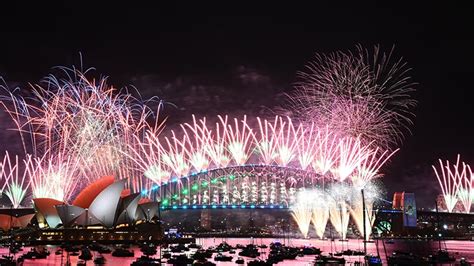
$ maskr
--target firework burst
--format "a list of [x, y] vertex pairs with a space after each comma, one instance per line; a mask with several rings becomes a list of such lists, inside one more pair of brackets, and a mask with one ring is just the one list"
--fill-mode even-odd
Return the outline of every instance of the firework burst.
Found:
[[3, 158], [3, 161], [0, 161], [0, 181], [4, 182], [0, 193], [3, 192], [9, 199], [13, 207], [14, 208], [18, 208], [24, 200], [27, 195], [27, 191], [30, 185], [30, 182], [27, 175], [26, 167], [30, 164], [31, 160], [31, 156], [28, 155], [23, 166], [19, 160], [18, 156], [16, 156], [12, 159], [7, 151]]
[[377, 45], [372, 53], [359, 46], [356, 52], [337, 52], [326, 55], [317, 53], [313, 60], [306, 66], [306, 70], [299, 73], [301, 80], [297, 85], [295, 92], [289, 95], [289, 110], [297, 118], [306, 123], [314, 122], [319, 125], [328, 125], [332, 131], [336, 132], [342, 136], [359, 137], [366, 143], [374, 141], [378, 146], [387, 148], [402, 141], [404, 132], [412, 123], [411, 119], [413, 115], [410, 110], [417, 104], [410, 96], [414, 90], [414, 84], [407, 75], [409, 70], [402, 59], [393, 60], [393, 49], [388, 53], [382, 53]]
[[439, 163], [439, 170], [433, 165], [432, 167], [434, 171], [441, 188], [448, 212], [452, 212], [458, 200], [459, 187], [466, 174], [466, 165], [460, 162], [460, 155], [458, 155], [457, 159], [455, 164], [451, 165], [449, 161], [446, 161], [444, 165], [443, 162], [440, 158]]

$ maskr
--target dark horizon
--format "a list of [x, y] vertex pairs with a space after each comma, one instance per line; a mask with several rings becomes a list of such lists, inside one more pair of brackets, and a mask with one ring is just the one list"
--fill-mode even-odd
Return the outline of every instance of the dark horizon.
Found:
[[[415, 98], [418, 102], [411, 134], [407, 134], [399, 152], [384, 169], [388, 200], [395, 191], [415, 192], [420, 207], [433, 207], [435, 198], [440, 190], [431, 167], [440, 158], [454, 161], [458, 152], [465, 162], [474, 164], [474, 126], [471, 122], [474, 111], [470, 100], [473, 96], [471, 79], [474, 73], [473, 7], [430, 4], [351, 6], [342, 7], [335, 5], [290, 7], [276, 4], [269, 6], [200, 6], [162, 6], [155, 8], [140, 6], [98, 6], [90, 7], [67, 4], [52, 6], [30, 6], [26, 8], [20, 5], [5, 8], [1, 18], [0, 75], [12, 88], [18, 84], [36, 83], [55, 66], [79, 65], [81, 52], [85, 67], [96, 67], [95, 74], [110, 76], [110, 84], [120, 87], [134, 85], [144, 97], [157, 96], [178, 106], [169, 108], [170, 119], [176, 122], [191, 119], [191, 114], [208, 112], [208, 116], [222, 112], [236, 112], [249, 111], [249, 116], [264, 113], [281, 102], [283, 93], [291, 91], [298, 71], [311, 59], [314, 53], [325, 53], [341, 50], [353, 50], [358, 43], [368, 48], [378, 44], [387, 52], [395, 45], [395, 57], [403, 57], [411, 69], [410, 75], [417, 84]], [[1, 150], [6, 149], [9, 144], [2, 141]], [[2, 140], [6, 138], [2, 123]], [[219, 99], [209, 100], [209, 95]]]

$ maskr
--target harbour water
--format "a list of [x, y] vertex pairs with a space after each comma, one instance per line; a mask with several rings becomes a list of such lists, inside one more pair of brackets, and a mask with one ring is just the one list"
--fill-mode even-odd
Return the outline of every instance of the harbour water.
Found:
[[[436, 241], [414, 240], [396, 240], [383, 242], [380, 240], [377, 242], [371, 242], [367, 243], [367, 249], [369, 254], [379, 254], [385, 265], [386, 259], [386, 255], [390, 255], [395, 250], [423, 253], [438, 249], [440, 244], [443, 249], [447, 249], [456, 259], [465, 258], [470, 262], [474, 262], [474, 242], [453, 240], [444, 241], [440, 243]], [[249, 244], [264, 245], [268, 247], [260, 249], [261, 254], [260, 258], [264, 259], [268, 256], [270, 242], [279, 242], [286, 245], [297, 246], [313, 246], [321, 249], [326, 254], [348, 249], [355, 250], [363, 250], [363, 241], [355, 239], [351, 239], [348, 241], [308, 239], [292, 239], [270, 238], [201, 238], [196, 240], [196, 242], [206, 248], [217, 245], [224, 241], [233, 246], [238, 244], [245, 245]], [[58, 248], [52, 245], [47, 247], [51, 253], [47, 259], [29, 260], [25, 260], [24, 265], [60, 265], [66, 261], [66, 255], [56, 255], [54, 251]], [[134, 260], [142, 255], [139, 248], [133, 247], [135, 257], [125, 258], [114, 257], [109, 254], [103, 254], [107, 261], [106, 265], [130, 265]], [[309, 255], [302, 257], [298, 257], [294, 260], [286, 260], [276, 265], [310, 265], [315, 255]], [[346, 256], [347, 265], [350, 265], [357, 261], [363, 261], [363, 256]], [[211, 260], [218, 265], [234, 265], [238, 255], [225, 252], [222, 254], [234, 256], [233, 262], [218, 262]], [[78, 256], [70, 256], [72, 265], [76, 265], [78, 260]], [[0, 254], [4, 255], [8, 254], [8, 248], [0, 248]], [[15, 255], [18, 256], [29, 251], [30, 247], [25, 247], [23, 251]], [[87, 261], [87, 265], [94, 265], [93, 261]], [[187, 254], [192, 254], [195, 250], [191, 249]], [[247, 261], [254, 259], [242, 257]], [[96, 252], [92, 252], [94, 256], [98, 254]]]

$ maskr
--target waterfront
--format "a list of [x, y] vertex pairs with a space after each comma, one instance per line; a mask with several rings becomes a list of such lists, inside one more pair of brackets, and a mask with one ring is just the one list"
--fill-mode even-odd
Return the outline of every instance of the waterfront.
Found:
[[[201, 238], [196, 240], [196, 243], [200, 244], [205, 248], [219, 245], [223, 240], [233, 246], [240, 244], [244, 245], [248, 244], [263, 245], [269, 246], [273, 242], [280, 242], [287, 245], [296, 246], [310, 245], [321, 249], [324, 254], [341, 251], [342, 249], [363, 250], [363, 244], [362, 240], [352, 239], [346, 242], [312, 239], [299, 239], [261, 238]], [[428, 249], [437, 250], [439, 242], [435, 241], [415, 240], [394, 240], [393, 243], [385, 243], [385, 251], [381, 239], [380, 241], [367, 243], [367, 249], [369, 254], [377, 254], [377, 245], [380, 256], [386, 263], [386, 254], [390, 254], [395, 250], [419, 252], [427, 252]], [[442, 248], [446, 248], [458, 259], [465, 258], [469, 261], [474, 261], [474, 247], [473, 242], [469, 241], [450, 240], [441, 242]], [[51, 251], [51, 255], [46, 259], [36, 260], [25, 260], [24, 265], [61, 265], [61, 261], [66, 262], [65, 255], [61, 259], [61, 255], [55, 255], [54, 251], [58, 248], [54, 246], [48, 246], [48, 250]], [[134, 260], [142, 255], [138, 247], [133, 248], [135, 256], [128, 258], [122, 258], [114, 257], [109, 254], [103, 254], [107, 261], [106, 265], [130, 265]], [[278, 263], [278, 265], [310, 265], [315, 255], [310, 255], [302, 257], [297, 257], [296, 260], [288, 260]], [[357, 261], [363, 261], [363, 257], [359, 256], [346, 256], [347, 264], [350, 265]], [[216, 262], [210, 259], [218, 265], [233, 265], [238, 255], [234, 254], [233, 262]], [[260, 258], [265, 259], [269, 252], [269, 248], [261, 249], [261, 254]], [[72, 265], [76, 265], [78, 260], [77, 256], [71, 256], [71, 261]], [[0, 251], [1, 255], [8, 254], [8, 249], [2, 247]], [[27, 252], [31, 248], [25, 248], [17, 256]], [[192, 254], [196, 249], [192, 249], [185, 254]], [[88, 261], [86, 265], [94, 265], [92, 261]], [[248, 258], [243, 257], [246, 261], [253, 260]], [[94, 257], [98, 252], [93, 252]], [[225, 255], [229, 255], [228, 252], [224, 252]]]

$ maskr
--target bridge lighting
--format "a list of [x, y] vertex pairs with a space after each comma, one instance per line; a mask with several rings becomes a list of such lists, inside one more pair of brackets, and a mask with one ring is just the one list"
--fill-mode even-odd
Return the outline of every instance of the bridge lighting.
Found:
[[251, 205], [250, 208], [253, 209], [255, 208], [255, 205]]
[[199, 189], [199, 186], [196, 184], [195, 184], [190, 188], [194, 191], [195, 191]]
[[208, 186], [208, 182], [206, 181], [205, 181], [200, 184], [204, 187], [207, 187]]
[[177, 209], [177, 206], [175, 205], [172, 206], [173, 209]]
[[232, 209], [234, 209], [238, 207], [236, 205], [232, 205]]
[[246, 206], [245, 205], [241, 205], [241, 208], [244, 209], [245, 209]]
[[183, 189], [182, 192], [183, 195], [187, 195], [189, 191], [187, 190], [189, 189]]
[[197, 206], [195, 205], [192, 206], [193, 209], [197, 209]]
[[212, 209], [216, 209], [217, 207], [217, 205], [212, 205]]
[[216, 184], [218, 180], [216, 179], [218, 178], [215, 178], [211, 180], [212, 185], [213, 184]]

